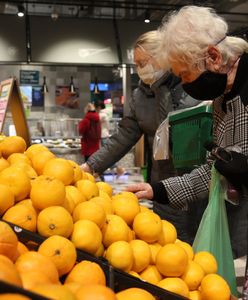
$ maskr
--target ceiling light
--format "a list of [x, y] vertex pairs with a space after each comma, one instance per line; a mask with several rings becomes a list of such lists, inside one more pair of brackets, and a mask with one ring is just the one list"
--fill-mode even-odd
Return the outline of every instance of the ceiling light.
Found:
[[44, 76], [43, 79], [43, 88], [42, 89], [44, 94], [47, 93], [48, 93], [48, 88], [46, 82], [46, 76]]
[[94, 94], [98, 94], [101, 92], [99, 90], [97, 77], [95, 77], [94, 86], [93, 92]]
[[25, 14], [25, 10], [23, 6], [24, 5], [18, 5], [18, 12], [17, 13], [18, 17], [23, 17]]
[[75, 92], [75, 87], [73, 81], [73, 76], [71, 76], [71, 80], [69, 89], [70, 93], [74, 94]]
[[150, 14], [148, 10], [146, 10], [145, 15], [144, 22], [146, 23], [150, 23]]

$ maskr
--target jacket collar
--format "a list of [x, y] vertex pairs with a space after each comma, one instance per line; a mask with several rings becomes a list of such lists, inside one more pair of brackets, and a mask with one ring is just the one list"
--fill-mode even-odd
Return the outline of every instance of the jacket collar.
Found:
[[146, 84], [140, 80], [139, 83], [139, 88], [144, 91], [147, 96], [154, 96], [154, 92], [162, 86], [166, 85], [169, 89], [171, 89], [175, 87], [180, 81], [180, 79], [170, 72], [166, 72], [162, 77], [153, 84], [151, 86]]
[[248, 105], [248, 53], [244, 53], [241, 57], [239, 63], [236, 76], [232, 87], [231, 91], [224, 96], [224, 100], [228, 100], [232, 99], [238, 95], [240, 96], [241, 100], [241, 101], [245, 106]]

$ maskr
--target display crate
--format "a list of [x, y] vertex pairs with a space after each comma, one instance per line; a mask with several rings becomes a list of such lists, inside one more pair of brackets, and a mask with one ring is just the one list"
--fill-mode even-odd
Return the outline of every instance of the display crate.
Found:
[[185, 169], [189, 170], [193, 168], [206, 162], [206, 156], [207, 152], [204, 147], [204, 143], [212, 140], [212, 125], [213, 121], [212, 114], [212, 105], [202, 105], [194, 108], [185, 110], [181, 112], [174, 114], [169, 117], [170, 131], [170, 136], [172, 144], [172, 149], [173, 159], [174, 165], [176, 169]]
[[[105, 274], [106, 278], [106, 285], [116, 292], [132, 287], [136, 287], [144, 289], [151, 293], [158, 300], [182, 300], [187, 298], [172, 293], [152, 284], [143, 281], [137, 278], [126, 273], [116, 269], [111, 266], [105, 258], [101, 257], [96, 257], [84, 251], [77, 249], [77, 261], [88, 260], [97, 263], [103, 270]], [[32, 242], [37, 244], [37, 248], [46, 238], [39, 235], [39, 234], [29, 231], [9, 222], [2, 220], [10, 225], [17, 235], [19, 240], [23, 242]]]
[[26, 290], [22, 288], [8, 283], [1, 280], [0, 281], [0, 294], [11, 293], [16, 294], [20, 294], [24, 296], [28, 297], [33, 300], [49, 300], [49, 299], [45, 297], [27, 290]]

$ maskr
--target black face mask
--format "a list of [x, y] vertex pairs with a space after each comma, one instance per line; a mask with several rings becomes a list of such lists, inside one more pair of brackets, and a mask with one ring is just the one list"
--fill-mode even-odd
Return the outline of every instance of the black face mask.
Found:
[[182, 84], [182, 86], [185, 92], [197, 100], [212, 100], [224, 94], [227, 84], [227, 74], [220, 73], [216, 73], [208, 70], [204, 72], [197, 78], [197, 79], [189, 83]]

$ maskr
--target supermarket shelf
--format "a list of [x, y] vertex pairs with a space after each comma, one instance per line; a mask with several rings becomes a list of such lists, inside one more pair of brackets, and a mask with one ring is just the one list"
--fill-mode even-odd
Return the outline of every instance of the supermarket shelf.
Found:
[[[132, 287], [136, 287], [144, 289], [151, 293], [152, 295], [157, 297], [157, 300], [182, 300], [187, 298], [180, 296], [165, 290], [159, 287], [139, 279], [126, 273], [112, 267], [105, 258], [101, 257], [96, 257], [84, 251], [77, 249], [77, 261], [88, 260], [96, 263], [101, 266], [105, 274], [106, 278], [106, 285], [116, 292]], [[38, 247], [46, 238], [41, 236], [38, 234], [24, 229], [12, 223], [2, 220], [10, 225], [18, 236], [18, 239], [24, 243], [30, 241], [36, 243]]]

